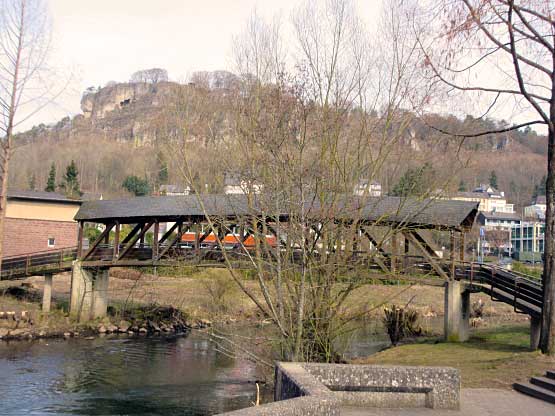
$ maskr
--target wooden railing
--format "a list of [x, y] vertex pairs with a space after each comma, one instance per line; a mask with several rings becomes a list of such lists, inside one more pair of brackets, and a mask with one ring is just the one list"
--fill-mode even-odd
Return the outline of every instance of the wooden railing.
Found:
[[[488, 294], [494, 299], [512, 305], [516, 311], [536, 316], [541, 315], [543, 300], [543, 290], [541, 282], [532, 277], [487, 264], [464, 262], [455, 262], [455, 279], [468, 281], [472, 288]], [[188, 262], [199, 264], [206, 262], [224, 267], [222, 251], [217, 247], [207, 245], [197, 251], [190, 247], [173, 247], [170, 251], [162, 250], [165, 254], [162, 259], [153, 257], [153, 249], [147, 245], [132, 248], [125, 259], [113, 258], [113, 246], [100, 244], [83, 263], [84, 267], [144, 266], [182, 264]], [[47, 251], [20, 256], [3, 258], [0, 280], [18, 279], [33, 275], [56, 273], [70, 269], [72, 263], [77, 257], [77, 249], [73, 247], [64, 249]], [[438, 274], [438, 267], [450, 276], [452, 263], [448, 261], [437, 261], [434, 268], [426, 258], [418, 256], [396, 256], [370, 255], [366, 252], [353, 252], [350, 260], [354, 265], [387, 272], [395, 265], [394, 269], [404, 275]], [[245, 258], [245, 253], [235, 248], [226, 251], [229, 258], [240, 261]], [[296, 257], [293, 252], [293, 262]]]
[[6, 257], [2, 260], [0, 276], [0, 280], [7, 280], [20, 278], [36, 274], [56, 273], [70, 269], [72, 263], [77, 257], [77, 249], [73, 247], [68, 248], [38, 252], [18, 256]]

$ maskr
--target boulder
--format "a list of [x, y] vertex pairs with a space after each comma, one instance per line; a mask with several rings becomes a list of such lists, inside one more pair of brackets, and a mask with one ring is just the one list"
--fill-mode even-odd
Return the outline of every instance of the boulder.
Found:
[[107, 332], [107, 330], [105, 326], [104, 325], [100, 325], [98, 328], [98, 332], [101, 334], [103, 334]]
[[12, 337], [21, 337], [26, 335], [29, 333], [28, 329], [22, 328], [18, 329], [16, 329], [10, 330], [9, 335]]
[[128, 332], [131, 326], [131, 324], [127, 321], [123, 320], [119, 322], [118, 326], [118, 330], [120, 333], [124, 333]]
[[107, 332], [110, 333], [114, 333], [118, 331], [118, 327], [112, 324], [111, 324], [107, 326]]
[[0, 338], [6, 337], [9, 333], [10, 332], [8, 328], [0, 328]]

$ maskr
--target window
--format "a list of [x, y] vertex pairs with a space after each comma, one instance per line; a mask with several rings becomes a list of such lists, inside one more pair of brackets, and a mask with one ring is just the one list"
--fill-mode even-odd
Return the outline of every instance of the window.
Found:
[[48, 247], [54, 247], [55, 245], [55, 238], [51, 237], [48, 238], [48, 244], [47, 242]]

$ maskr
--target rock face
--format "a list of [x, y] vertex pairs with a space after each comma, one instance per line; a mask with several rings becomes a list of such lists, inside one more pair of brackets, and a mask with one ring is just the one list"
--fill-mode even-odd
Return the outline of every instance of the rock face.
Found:
[[170, 94], [179, 85], [169, 82], [165, 82], [156, 84], [140, 83], [127, 83], [117, 84], [105, 87], [97, 91], [87, 91], [83, 96], [81, 102], [81, 107], [85, 119], [101, 119], [105, 118], [107, 114], [113, 111], [123, 110], [132, 106], [138, 103], [155, 107], [160, 105], [164, 97]]

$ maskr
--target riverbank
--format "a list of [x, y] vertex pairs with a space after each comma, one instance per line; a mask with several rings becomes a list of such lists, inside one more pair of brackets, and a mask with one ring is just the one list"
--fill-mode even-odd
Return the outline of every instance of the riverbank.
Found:
[[494, 327], [474, 330], [468, 342], [460, 343], [437, 342], [433, 339], [426, 339], [418, 340], [414, 343], [393, 347], [365, 358], [353, 360], [356, 364], [385, 364], [427, 366], [441, 366], [454, 367], [461, 370], [462, 388], [496, 388], [509, 389], [514, 382], [526, 382], [530, 377], [544, 374], [546, 369], [555, 367], [555, 359], [529, 349], [529, 326], [523, 323], [517, 324], [511, 323]]
[[[108, 332], [128, 332], [151, 333], [164, 332], [164, 325], [147, 323], [136, 325], [127, 317], [130, 312], [147, 305], [170, 306], [185, 315], [186, 326], [205, 327], [212, 323], [220, 325], [249, 324], [265, 323], [252, 301], [238, 288], [225, 269], [185, 269], [173, 274], [165, 276], [128, 269], [114, 269], [110, 271], [109, 292], [110, 305], [106, 319], [80, 324], [73, 321], [67, 316], [70, 290], [70, 274], [56, 275], [53, 282], [53, 309], [48, 315], [41, 312], [40, 307], [43, 277], [33, 277], [21, 282], [2, 282], [0, 293], [8, 287], [20, 286], [24, 296], [0, 296], [0, 311], [28, 312], [32, 323], [28, 331], [18, 331], [21, 327], [12, 327], [20, 337], [65, 336], [84, 333], [93, 334]], [[383, 315], [383, 305], [394, 303], [400, 305], [410, 304], [424, 319], [443, 316], [443, 287], [437, 286], [389, 282], [385, 284], [366, 284], [355, 290], [343, 306], [340, 316], [358, 315], [365, 323], [380, 322]], [[494, 302], [483, 294], [473, 294], [472, 301], [478, 303], [482, 314], [488, 320], [477, 320], [472, 323], [477, 326], [491, 324], [496, 319], [520, 321], [525, 320], [526, 316], [515, 314], [509, 305]], [[258, 283], [246, 276], [243, 283], [250, 290], [261, 297], [258, 291]], [[161, 269], [160, 273], [173, 271]]]

